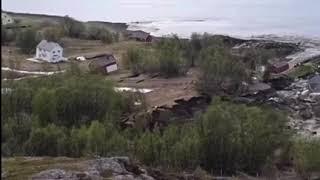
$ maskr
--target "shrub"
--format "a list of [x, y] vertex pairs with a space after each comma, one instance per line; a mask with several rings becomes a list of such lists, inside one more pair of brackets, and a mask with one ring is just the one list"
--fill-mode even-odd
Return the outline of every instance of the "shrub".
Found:
[[272, 158], [273, 152], [278, 148], [288, 145], [289, 133], [285, 128], [287, 119], [282, 114], [267, 109], [263, 109], [256, 107], [248, 107], [244, 105], [237, 105], [224, 102], [214, 101], [204, 116], [201, 122], [200, 135], [202, 144], [200, 150], [201, 148], [202, 161], [205, 168], [211, 172], [222, 173], [228, 174], [233, 173], [237, 170], [254, 174], [260, 171], [263, 165]]
[[29, 134], [31, 131], [32, 124], [32, 120], [31, 117], [27, 116], [24, 114], [19, 114], [21, 115], [17, 115], [13, 118], [5, 119], [2, 122], [2, 144], [3, 146], [2, 151], [2, 155], [7, 156], [19, 155], [23, 155], [24, 153], [24, 147], [22, 146], [28, 138]]
[[90, 26], [87, 31], [86, 34], [86, 39], [95, 40], [101, 40], [101, 42], [106, 44], [110, 44], [114, 42], [118, 42], [120, 34], [117, 32], [118, 33], [114, 33], [105, 28], [101, 27], [94, 26]]
[[319, 172], [320, 170], [320, 138], [300, 138], [294, 141], [293, 150], [294, 163], [295, 169], [299, 172], [302, 177], [306, 179], [310, 179], [312, 177], [310, 177], [312, 172]]
[[38, 156], [42, 156], [46, 155], [53, 156], [57, 156], [66, 154], [66, 150], [70, 149], [69, 148], [68, 146], [69, 144], [67, 138], [62, 128], [56, 126], [52, 124], [51, 124], [46, 127], [42, 128], [37, 128], [33, 129], [30, 135], [29, 139], [26, 143], [27, 154], [29, 155]]
[[231, 55], [227, 49], [222, 46], [217, 47], [213, 46], [206, 49], [201, 52], [201, 66], [200, 64], [201, 71], [201, 75], [199, 81], [199, 90], [203, 92], [211, 95], [223, 91], [234, 94], [241, 89], [241, 85], [243, 81], [247, 81], [249, 78], [249, 74], [246, 70], [245, 66]]
[[50, 28], [46, 28], [43, 33], [43, 39], [45, 39], [49, 41], [57, 42], [61, 42], [60, 41], [63, 36], [63, 33], [61, 28], [57, 27], [48, 27]]
[[16, 42], [17, 46], [19, 47], [22, 52], [27, 54], [35, 52], [36, 47], [37, 45], [40, 41], [39, 36], [38, 38], [37, 32], [33, 29], [32, 29], [23, 30], [23, 31], [19, 33], [18, 34]]
[[56, 113], [57, 108], [57, 104], [55, 94], [56, 94], [54, 90], [51, 90], [43, 88], [44, 89], [40, 89], [33, 99], [32, 101], [32, 105], [33, 113], [37, 115], [40, 121], [41, 122], [39, 122], [41, 126], [46, 126], [47, 124], [56, 122], [57, 118], [57, 111]]
[[86, 151], [87, 139], [87, 128], [84, 126], [80, 127], [82, 128], [76, 129], [78, 128], [73, 128], [71, 129], [70, 138], [72, 152], [72, 156], [77, 157], [79, 157], [85, 155]]
[[97, 121], [93, 121], [88, 129], [87, 134], [87, 148], [89, 153], [96, 155], [104, 155], [106, 150], [105, 148], [106, 144], [105, 138], [107, 137], [105, 129], [103, 125]]
[[6, 45], [6, 44], [14, 41], [16, 36], [16, 32], [15, 30], [7, 29], [4, 27], [2, 27], [1, 30], [1, 43], [2, 45]]
[[66, 16], [63, 19], [62, 26], [64, 30], [65, 35], [66, 35], [73, 38], [80, 38], [83, 33], [86, 29], [84, 28], [86, 28], [84, 24], [82, 22], [74, 20], [73, 18]]
[[109, 31], [105, 29], [101, 32], [100, 37], [100, 39], [103, 43], [108, 44], [110, 44], [114, 42], [114, 37], [113, 33], [109, 32]]
[[143, 60], [144, 53], [145, 51], [141, 49], [132, 47], [130, 48], [129, 48], [124, 56], [124, 65], [128, 68], [130, 69], [133, 74], [138, 74], [143, 72], [142, 62]]
[[189, 44], [190, 42], [190, 47], [189, 52], [190, 50], [189, 58], [191, 62], [190, 61], [190, 65], [191, 67], [195, 66], [195, 62], [199, 57], [200, 52], [202, 48], [201, 39], [202, 38], [201, 35], [197, 34], [198, 33], [193, 33], [191, 36], [191, 38]]

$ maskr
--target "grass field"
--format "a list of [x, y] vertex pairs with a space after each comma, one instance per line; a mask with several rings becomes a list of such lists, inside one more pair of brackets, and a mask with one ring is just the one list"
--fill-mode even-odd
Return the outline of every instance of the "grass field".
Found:
[[88, 159], [84, 158], [76, 158], [78, 159], [63, 157], [59, 157], [55, 158], [51, 157], [15, 157], [13, 158], [6, 158], [2, 159], [2, 165], [5, 169], [6, 177], [5, 179], [10, 180], [16, 180], [29, 179], [31, 176], [44, 170], [57, 168], [67, 170], [83, 170], [83, 166], [84, 164], [80, 162], [84, 162]]

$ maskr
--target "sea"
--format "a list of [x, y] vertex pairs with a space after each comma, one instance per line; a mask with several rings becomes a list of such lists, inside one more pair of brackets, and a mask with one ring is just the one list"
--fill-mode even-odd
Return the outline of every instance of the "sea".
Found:
[[124, 22], [128, 23], [130, 30], [143, 30], [157, 36], [176, 34], [187, 39], [193, 32], [202, 33], [207, 32], [213, 34], [220, 34], [241, 37], [246, 37], [266, 35], [291, 36], [298, 36], [312, 38], [320, 38], [320, 0], [104, 0], [67, 0], [41, 0], [30, 0], [26, 1], [16, 0], [2, 0], [2, 9], [11, 11], [59, 15], [68, 15], [77, 19], [85, 21], [93, 20], [97, 21]]
[[129, 23], [129, 30], [143, 30], [157, 36], [176, 34], [187, 39], [194, 32], [201, 33], [208, 32], [206, 33], [228, 35], [236, 37], [250, 37], [272, 35], [281, 36], [302, 37], [316, 39], [320, 39], [320, 0], [220, 0], [210, 0], [208, 4], [203, 4], [199, 1], [193, 1], [196, 9], [201, 9], [199, 13], [192, 14], [188, 8], [184, 9], [180, 15], [170, 17], [163, 14], [150, 21], [138, 21]]

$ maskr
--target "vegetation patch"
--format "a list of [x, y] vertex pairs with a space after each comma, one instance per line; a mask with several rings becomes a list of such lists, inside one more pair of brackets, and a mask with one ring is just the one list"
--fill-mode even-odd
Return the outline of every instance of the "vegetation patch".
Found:
[[316, 67], [313, 66], [315, 65], [309, 64], [305, 64], [303, 65], [302, 65], [296, 68], [288, 74], [290, 77], [295, 78], [299, 78], [312, 74], [316, 72]]

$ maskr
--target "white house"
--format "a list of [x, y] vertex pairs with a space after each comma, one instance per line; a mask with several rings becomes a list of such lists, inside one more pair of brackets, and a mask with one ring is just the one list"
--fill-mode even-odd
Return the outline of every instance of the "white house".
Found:
[[36, 52], [36, 59], [40, 59], [45, 61], [53, 63], [61, 61], [62, 61], [66, 58], [63, 58], [63, 48], [58, 44], [53, 42], [49, 42], [45, 40], [43, 40], [37, 45]]
[[9, 15], [6, 13], [2, 12], [1, 16], [2, 14], [1, 18], [2, 16], [2, 25], [5, 25], [14, 23], [14, 19]]

